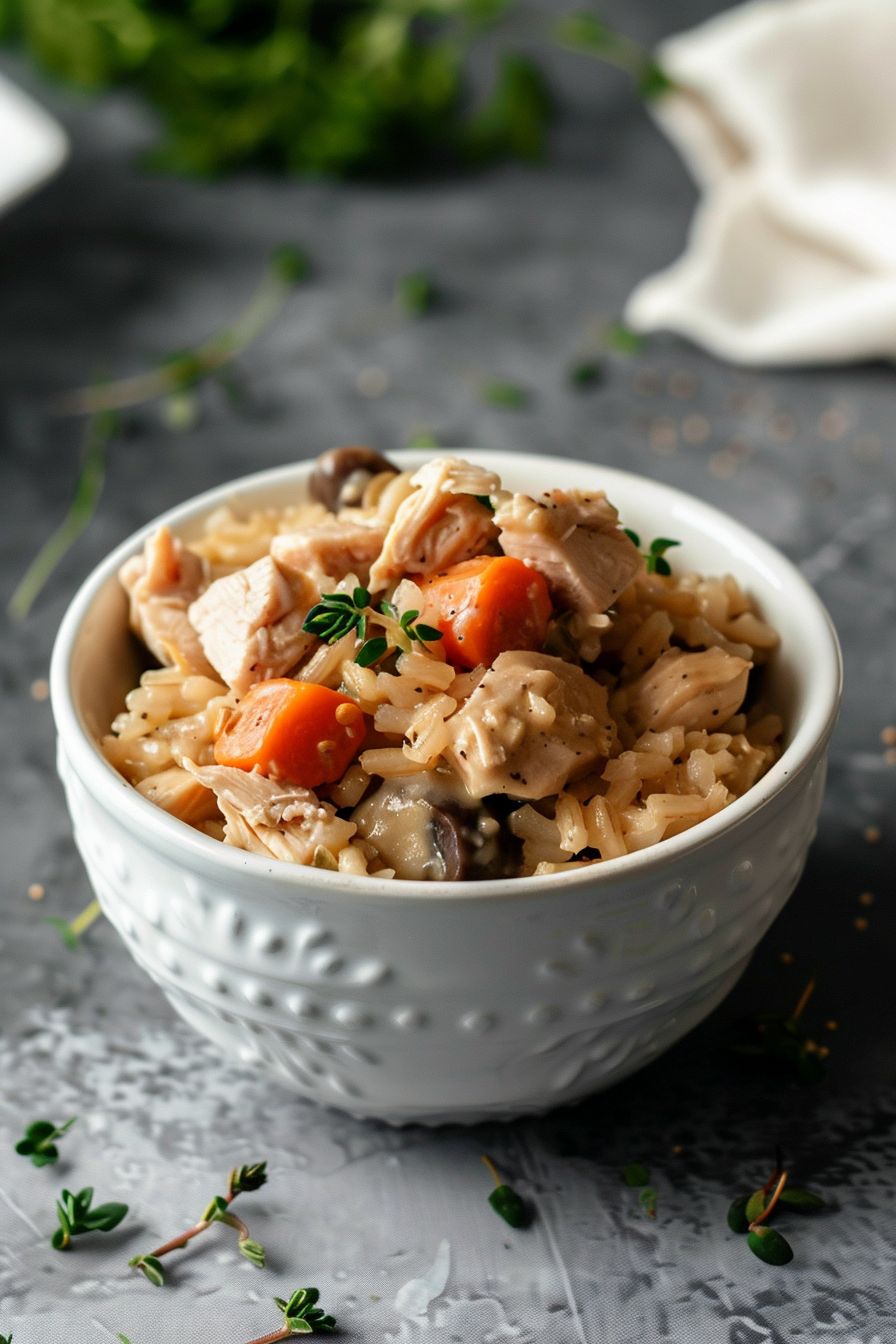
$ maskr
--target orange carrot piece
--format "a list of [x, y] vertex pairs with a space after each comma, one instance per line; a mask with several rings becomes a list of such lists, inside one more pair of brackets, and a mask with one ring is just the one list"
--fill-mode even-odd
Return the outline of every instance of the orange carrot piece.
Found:
[[455, 665], [472, 668], [480, 664], [490, 665], [501, 652], [512, 650], [538, 650], [543, 644], [552, 610], [547, 582], [541, 574], [518, 559], [505, 556], [482, 556], [460, 563], [420, 584], [425, 597], [422, 619], [443, 632], [445, 658]]
[[323, 783], [339, 780], [363, 744], [367, 729], [363, 713], [354, 700], [318, 684], [283, 678], [259, 682], [246, 693], [213, 746], [216, 763], [248, 770], [259, 769], [262, 774], [312, 789]]

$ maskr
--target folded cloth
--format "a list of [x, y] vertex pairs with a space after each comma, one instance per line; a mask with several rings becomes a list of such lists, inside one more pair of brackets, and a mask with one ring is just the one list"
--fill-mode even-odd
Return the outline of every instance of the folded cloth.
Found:
[[0, 212], [34, 189], [60, 166], [66, 157], [68, 144], [65, 134], [55, 120], [16, 86], [0, 74]]
[[702, 192], [684, 255], [668, 269], [642, 282], [627, 301], [626, 320], [636, 330], [670, 329], [682, 333], [724, 359], [750, 365], [829, 363], [896, 355], [896, 37], [896, 0], [753, 0], [661, 45], [657, 57], [676, 89], [653, 103], [655, 116], [684, 159]]

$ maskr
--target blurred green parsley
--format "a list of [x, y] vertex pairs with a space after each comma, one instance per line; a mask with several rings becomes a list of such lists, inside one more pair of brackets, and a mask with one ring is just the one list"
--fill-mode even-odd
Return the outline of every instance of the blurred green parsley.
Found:
[[466, 76], [468, 55], [480, 35], [514, 8], [515, 0], [183, 0], [0, 0], [0, 41], [23, 46], [43, 69], [88, 92], [128, 86], [143, 95], [159, 114], [164, 133], [150, 157], [151, 165], [190, 175], [213, 176], [248, 165], [280, 172], [333, 176], [396, 176], [510, 156], [537, 158], [542, 154], [551, 105], [543, 77], [530, 60], [504, 49], [485, 99], [472, 99]]

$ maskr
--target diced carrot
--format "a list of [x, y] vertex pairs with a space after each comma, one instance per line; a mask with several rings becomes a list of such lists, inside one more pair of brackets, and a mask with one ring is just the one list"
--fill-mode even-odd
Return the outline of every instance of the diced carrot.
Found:
[[489, 666], [501, 652], [512, 650], [538, 650], [543, 644], [552, 610], [547, 582], [541, 574], [518, 559], [505, 556], [482, 556], [458, 564], [420, 584], [424, 597], [422, 619], [442, 631], [445, 656], [453, 664], [468, 668], [482, 664]]
[[354, 700], [318, 684], [285, 678], [257, 682], [245, 695], [215, 743], [214, 752], [216, 763], [250, 771], [256, 768], [266, 776], [289, 781], [309, 789], [340, 778], [365, 741], [366, 727], [363, 712]]

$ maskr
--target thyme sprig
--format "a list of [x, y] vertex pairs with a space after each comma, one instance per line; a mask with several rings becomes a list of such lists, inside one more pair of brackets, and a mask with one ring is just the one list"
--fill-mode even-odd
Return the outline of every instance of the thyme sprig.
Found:
[[767, 1224], [779, 1205], [800, 1212], [816, 1212], [826, 1207], [826, 1202], [819, 1194], [807, 1189], [788, 1185], [790, 1173], [784, 1168], [780, 1150], [777, 1150], [774, 1167], [767, 1181], [750, 1195], [739, 1195], [729, 1206], [726, 1218], [729, 1229], [738, 1234], [746, 1234], [748, 1247], [758, 1258], [771, 1265], [781, 1266], [790, 1262], [794, 1255], [791, 1245], [781, 1233]]
[[15, 1151], [20, 1155], [29, 1157], [33, 1165], [38, 1168], [55, 1163], [60, 1155], [55, 1141], [64, 1136], [76, 1122], [77, 1117], [73, 1117], [60, 1126], [56, 1126], [52, 1121], [38, 1120], [31, 1123], [26, 1127], [25, 1137], [15, 1144]]
[[613, 29], [594, 13], [583, 11], [563, 16], [554, 26], [554, 37], [562, 45], [595, 57], [624, 71], [632, 80], [639, 95], [648, 101], [674, 90], [674, 83], [650, 53], [626, 36]]
[[528, 1225], [530, 1218], [529, 1210], [524, 1200], [515, 1189], [503, 1181], [490, 1157], [483, 1153], [481, 1160], [490, 1173], [495, 1183], [495, 1188], [488, 1197], [489, 1204], [502, 1219], [514, 1228], [522, 1228]]
[[83, 439], [80, 470], [68, 509], [62, 521], [40, 548], [21, 577], [8, 602], [8, 613], [13, 620], [24, 620], [40, 593], [64, 557], [87, 527], [94, 515], [105, 484], [107, 448], [119, 429], [118, 417], [111, 413], [95, 414], [87, 423]]
[[336, 1326], [335, 1317], [327, 1314], [317, 1305], [320, 1294], [316, 1287], [295, 1289], [288, 1299], [274, 1298], [275, 1304], [283, 1314], [284, 1324], [279, 1330], [253, 1340], [249, 1344], [272, 1344], [299, 1335], [319, 1333], [332, 1333]]
[[247, 1225], [230, 1210], [230, 1205], [239, 1194], [258, 1190], [267, 1181], [266, 1162], [260, 1162], [234, 1169], [229, 1173], [227, 1194], [214, 1196], [205, 1209], [196, 1224], [183, 1233], [172, 1238], [149, 1253], [132, 1257], [128, 1262], [129, 1266], [140, 1270], [154, 1286], [163, 1286], [165, 1279], [161, 1258], [175, 1250], [181, 1249], [215, 1222], [222, 1222], [238, 1231], [238, 1244], [240, 1253], [258, 1267], [264, 1267], [265, 1259], [264, 1247], [251, 1238]]
[[776, 1070], [790, 1072], [801, 1082], [811, 1084], [819, 1081], [826, 1074], [824, 1061], [828, 1052], [827, 1047], [819, 1045], [803, 1027], [801, 1020], [816, 988], [816, 977], [812, 975], [803, 989], [793, 1009], [789, 1014], [760, 1013], [748, 1022], [746, 1039], [737, 1040], [728, 1047], [734, 1052], [772, 1066]]
[[[642, 554], [648, 574], [671, 575], [672, 571], [670, 564], [664, 557], [666, 552], [670, 549], [681, 545], [679, 541], [662, 537], [658, 537], [651, 542], [647, 551]], [[624, 532], [640, 552], [641, 539], [638, 533], [631, 529], [623, 528]]]
[[274, 249], [270, 255], [261, 280], [246, 306], [233, 322], [193, 347], [171, 353], [154, 369], [63, 393], [53, 402], [52, 410], [61, 415], [94, 415], [100, 412], [133, 407], [193, 388], [211, 375], [218, 374], [233, 362], [277, 317], [296, 286], [308, 277], [311, 267], [307, 256], [299, 246], [284, 244]]
[[[366, 588], [357, 585], [351, 593], [336, 593], [322, 594], [321, 599], [309, 612], [303, 625], [303, 630], [318, 637], [326, 644], [333, 644], [354, 631], [361, 645], [354, 662], [366, 667], [378, 661], [393, 649], [410, 652], [415, 641], [422, 645], [442, 639], [442, 632], [417, 620], [420, 611], [410, 610], [400, 614], [392, 603], [383, 600], [377, 609], [371, 605], [371, 595]], [[369, 622], [381, 626], [385, 634], [367, 637]]]
[[59, 1224], [50, 1241], [54, 1249], [62, 1251], [68, 1250], [74, 1236], [94, 1231], [109, 1232], [119, 1225], [128, 1212], [128, 1205], [116, 1202], [91, 1207], [94, 1191], [92, 1187], [86, 1187], [76, 1194], [64, 1189], [55, 1207]]

